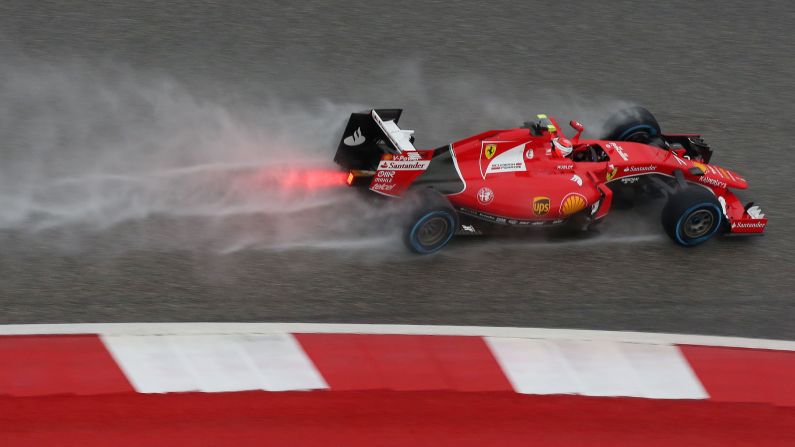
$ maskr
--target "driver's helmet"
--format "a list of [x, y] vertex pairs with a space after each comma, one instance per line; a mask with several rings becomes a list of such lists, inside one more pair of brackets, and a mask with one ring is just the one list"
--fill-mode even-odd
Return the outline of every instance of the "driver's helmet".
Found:
[[565, 138], [561, 137], [559, 138], [554, 138], [552, 141], [554, 148], [558, 150], [563, 157], [567, 157], [573, 152], [573, 147], [572, 142]]

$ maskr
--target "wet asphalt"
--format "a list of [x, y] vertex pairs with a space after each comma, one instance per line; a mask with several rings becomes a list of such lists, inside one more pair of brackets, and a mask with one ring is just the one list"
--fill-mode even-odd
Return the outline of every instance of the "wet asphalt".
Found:
[[[462, 239], [434, 257], [415, 257], [390, 244], [363, 249], [340, 246], [214, 250], [198, 244], [138, 244], [125, 242], [142, 234], [151, 239], [186, 238], [210, 224], [200, 218], [148, 217], [80, 236], [80, 248], [63, 249], [63, 229], [40, 231], [7, 227], [0, 232], [0, 323], [223, 321], [279, 321], [523, 326], [652, 331], [795, 339], [795, 234], [793, 122], [795, 111], [794, 3], [777, 1], [754, 4], [740, 1], [704, 2], [568, 2], [566, 6], [541, 2], [342, 2], [324, 1], [288, 6], [276, 1], [147, 1], [114, 3], [85, 1], [4, 1], [0, 5], [0, 49], [8, 61], [29, 60], [50, 64], [113, 65], [168, 78], [195, 95], [232, 107], [254, 109], [277, 98], [287, 104], [333, 103], [405, 108], [405, 126], [417, 130], [418, 145], [431, 147], [492, 126], [512, 126], [540, 111], [558, 113], [566, 120], [585, 113], [585, 124], [618, 101], [643, 105], [656, 113], [664, 129], [701, 132], [716, 152], [713, 162], [741, 171], [752, 185], [746, 194], [765, 209], [771, 222], [765, 237], [715, 240], [695, 249], [678, 248], [662, 234], [654, 207], [621, 215], [597, 235], [576, 240], [542, 237], [514, 240]], [[223, 220], [231, 228], [251, 224], [256, 215]]]

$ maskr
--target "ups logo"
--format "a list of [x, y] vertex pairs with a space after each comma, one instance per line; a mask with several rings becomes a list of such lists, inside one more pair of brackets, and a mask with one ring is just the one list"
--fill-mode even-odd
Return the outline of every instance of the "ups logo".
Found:
[[549, 212], [550, 208], [550, 199], [547, 197], [535, 197], [533, 201], [533, 211], [535, 215], [545, 215]]

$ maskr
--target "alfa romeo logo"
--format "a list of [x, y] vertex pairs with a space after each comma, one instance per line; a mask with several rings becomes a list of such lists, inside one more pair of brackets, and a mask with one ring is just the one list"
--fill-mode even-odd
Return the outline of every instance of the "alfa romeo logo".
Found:
[[484, 205], [488, 204], [492, 202], [494, 198], [494, 193], [490, 188], [486, 187], [482, 187], [477, 194], [477, 198], [478, 202]]

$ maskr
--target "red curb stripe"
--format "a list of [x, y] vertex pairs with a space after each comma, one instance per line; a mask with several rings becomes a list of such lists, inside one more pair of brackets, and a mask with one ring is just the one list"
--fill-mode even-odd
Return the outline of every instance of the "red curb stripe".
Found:
[[56, 394], [83, 394], [130, 393], [134, 390], [97, 335], [70, 335], [68, 336], [0, 336], [0, 395], [29, 396]]
[[18, 398], [0, 397], [0, 443], [3, 447], [34, 446], [127, 447], [190, 446], [343, 446], [352, 447], [391, 446], [430, 446], [637, 447], [758, 447], [795, 445], [795, 409], [771, 405], [570, 396], [531, 396], [512, 393], [464, 393], [448, 391], [405, 392], [371, 391], [332, 392], [307, 392], [180, 393], [157, 395], [124, 395]]
[[508, 391], [513, 389], [482, 337], [398, 335], [312, 334], [293, 334], [333, 390], [352, 390], [375, 389], [408, 390]]
[[691, 346], [678, 346], [712, 399], [718, 401], [745, 402], [764, 402], [787, 406], [795, 406], [795, 353], [788, 351], [759, 350], [738, 348]]

